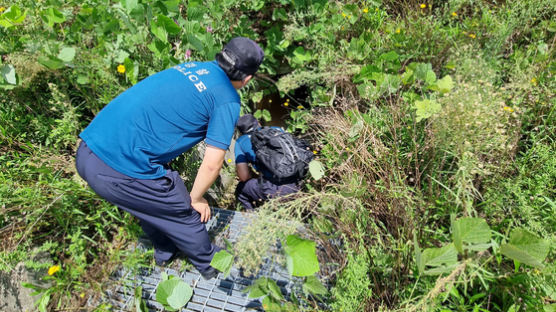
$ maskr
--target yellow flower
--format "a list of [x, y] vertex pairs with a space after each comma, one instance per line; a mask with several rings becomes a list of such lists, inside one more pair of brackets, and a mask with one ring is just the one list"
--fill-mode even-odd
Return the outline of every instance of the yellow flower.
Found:
[[229, 163], [233, 162], [231, 161], [233, 160], [229, 158], [227, 161]]
[[125, 73], [126, 69], [124, 65], [123, 64], [119, 64], [121, 65], [118, 65], [117, 70], [117, 72], [122, 74]]
[[425, 4], [421, 4], [420, 7], [422, 9], [426, 8], [427, 5]]
[[5, 7], [0, 7], [0, 12], [1, 14], [4, 10], [5, 12]]
[[402, 31], [401, 30], [400, 28], [397, 28], [395, 32], [398, 34]]
[[347, 15], [343, 12], [342, 13], [342, 17], [346, 18]]
[[289, 104], [288, 102], [285, 102], [284, 105], [285, 106], [287, 107]]
[[364, 8], [363, 11], [363, 13], [368, 13], [369, 12], [368, 8]]
[[375, 12], [378, 12], [379, 10], [378, 6], [376, 9], [375, 7]]
[[317, 151], [315, 150], [314, 149], [313, 154], [317, 154]]
[[348, 19], [351, 19], [351, 15], [350, 16], [349, 14]]
[[452, 14], [450, 14], [454, 17], [457, 17], [458, 14], [456, 12], [452, 12]]
[[534, 76], [531, 80], [531, 82], [533, 85], [537, 85], [537, 80]]
[[468, 35], [470, 38], [475, 39], [476, 37], [476, 35], [472, 33]]
[[48, 270], [48, 275], [52, 276], [54, 274], [60, 270], [62, 268], [58, 265], [55, 265], [51, 266]]
[[300, 105], [296, 107], [299, 109], [303, 109], [303, 106]]
[[503, 108], [505, 111], [511, 112], [510, 113], [514, 112], [514, 109], [510, 107], [506, 106]]
[[84, 298], [85, 297], [85, 293], [83, 291], [79, 296], [81, 297], [79, 298]]

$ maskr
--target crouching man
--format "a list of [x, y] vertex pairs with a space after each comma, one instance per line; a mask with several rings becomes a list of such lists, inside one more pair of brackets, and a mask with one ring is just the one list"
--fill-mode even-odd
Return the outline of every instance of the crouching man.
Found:
[[[258, 69], [264, 57], [262, 49], [253, 41], [247, 38], [238, 37], [232, 39], [216, 56], [216, 61], [183, 63], [155, 74], [141, 81], [121, 94], [104, 107], [80, 135], [82, 141], [76, 154], [76, 166], [79, 174], [99, 196], [138, 218], [143, 229], [154, 245], [154, 257], [157, 264], [162, 265], [169, 261], [180, 249], [207, 280], [219, 273], [209, 264], [219, 248], [211, 243], [204, 223], [211, 219], [211, 211], [204, 194], [219, 175], [226, 151], [231, 141], [240, 109], [240, 98], [236, 90], [246, 85]], [[186, 188], [178, 173], [167, 166], [170, 161], [190, 149], [204, 139], [207, 145], [206, 151], [190, 193]]]

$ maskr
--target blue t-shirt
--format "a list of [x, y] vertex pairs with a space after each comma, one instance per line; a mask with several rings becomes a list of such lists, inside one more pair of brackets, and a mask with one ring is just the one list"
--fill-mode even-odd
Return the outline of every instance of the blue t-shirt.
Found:
[[207, 144], [222, 149], [228, 149], [240, 111], [240, 98], [224, 71], [214, 62], [193, 62], [181, 64], [165, 70], [148, 77], [122, 93], [102, 109], [80, 136], [94, 153], [108, 165], [119, 172], [134, 178], [153, 179], [164, 176], [167, 172], [163, 166], [204, 139]]

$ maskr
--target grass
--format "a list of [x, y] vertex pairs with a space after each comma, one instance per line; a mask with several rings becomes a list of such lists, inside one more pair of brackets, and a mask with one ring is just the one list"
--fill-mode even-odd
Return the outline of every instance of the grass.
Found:
[[[128, 251], [141, 232], [134, 219], [98, 198], [75, 174], [73, 158], [77, 135], [103, 106], [134, 82], [184, 59], [188, 48], [196, 60], [212, 59], [212, 51], [232, 35], [245, 35], [258, 39], [265, 49], [264, 73], [276, 81], [282, 98], [302, 89], [308, 94], [300, 108], [289, 106], [288, 128], [310, 139], [327, 171], [324, 180], [307, 180], [306, 191], [287, 203], [274, 201], [263, 207], [247, 235], [234, 246], [238, 264], [255, 273], [268, 245], [296, 230], [286, 220], [304, 222], [336, 265], [322, 273], [332, 282], [331, 295], [326, 298], [327, 307], [335, 311], [510, 311], [538, 311], [556, 302], [554, 287], [554, 249], [547, 256], [544, 269], [515, 264], [501, 255], [496, 247], [505, 242], [512, 228], [523, 227], [555, 245], [555, 161], [555, 28], [556, 5], [550, 0], [508, 2], [456, 0], [434, 3], [382, 1], [251, 1], [247, 2], [211, 0], [200, 6], [191, 1], [174, 7], [168, 3], [152, 6], [142, 2], [131, 10], [128, 2], [119, 9], [100, 0], [77, 8], [71, 3], [32, 2], [20, 0], [12, 2], [28, 10], [24, 24], [9, 28], [0, 26], [2, 64], [13, 65], [20, 85], [0, 93], [0, 269], [8, 271], [24, 260], [28, 268], [44, 272], [52, 265], [62, 265], [51, 291], [51, 309], [73, 309], [85, 304], [81, 294], [99, 296], [107, 276], [122, 262], [133, 268], [149, 264], [148, 255]], [[480, 256], [460, 255], [458, 269], [437, 278], [417, 273], [414, 241], [424, 248], [439, 247], [451, 241], [450, 228], [451, 219], [464, 216], [483, 217], [495, 233], [492, 249]], [[429, 64], [437, 79], [450, 76], [454, 84], [448, 92], [435, 92], [425, 80], [404, 81], [411, 63]], [[170, 34], [165, 41], [152, 34], [151, 23], [142, 7], [176, 20], [188, 33]], [[189, 187], [200, 159], [190, 152], [173, 163]], [[57, 69], [48, 68], [37, 61], [56, 57], [62, 46], [76, 48], [76, 58]], [[255, 84], [242, 92], [244, 111], [249, 111], [267, 85]], [[434, 101], [440, 108], [418, 122], [416, 101]], [[48, 25], [44, 16], [50, 7], [60, 10], [66, 21]], [[215, 189], [218, 204], [233, 206], [228, 188]], [[50, 261], [34, 262], [34, 255], [46, 252]], [[126, 63], [126, 73], [118, 73], [116, 67]], [[376, 91], [365, 95], [364, 88]]]

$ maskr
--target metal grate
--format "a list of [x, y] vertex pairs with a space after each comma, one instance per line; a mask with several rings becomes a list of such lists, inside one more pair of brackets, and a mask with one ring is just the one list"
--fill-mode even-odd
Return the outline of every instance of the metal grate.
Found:
[[[236, 267], [232, 267], [230, 275], [225, 279], [221, 272], [217, 277], [207, 281], [203, 279], [197, 270], [193, 268], [181, 272], [168, 268], [162, 270], [158, 267], [142, 270], [136, 275], [122, 268], [113, 275], [114, 287], [107, 291], [107, 298], [115, 311], [125, 311], [134, 310], [134, 291], [137, 286], [143, 286], [143, 292], [142, 296], [151, 311], [160, 311], [164, 308], [156, 300], [156, 289], [161, 280], [161, 275], [163, 271], [167, 274], [179, 277], [193, 288], [193, 295], [190, 301], [181, 311], [206, 311], [210, 312], [225, 311], [244, 311], [263, 310], [259, 299], [249, 299], [243, 290], [261, 276], [267, 276], [275, 280], [287, 299], [292, 290], [301, 291], [302, 280], [295, 277], [291, 278], [285, 267], [276, 264], [272, 259], [279, 255], [281, 247], [277, 245], [269, 254], [257, 276], [244, 277]], [[232, 243], [236, 241], [250, 221], [250, 214], [214, 208], [214, 217], [206, 225], [210, 235], [214, 242], [226, 238]]]

